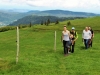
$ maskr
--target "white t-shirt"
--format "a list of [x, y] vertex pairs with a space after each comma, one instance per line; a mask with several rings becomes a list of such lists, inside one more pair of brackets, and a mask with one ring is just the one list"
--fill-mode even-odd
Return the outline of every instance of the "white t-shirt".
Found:
[[91, 34], [90, 30], [86, 31], [87, 30], [83, 30], [82, 38], [83, 37], [85, 39], [91, 39], [92, 34]]
[[69, 31], [67, 29], [65, 33], [65, 31], [62, 31], [63, 37], [64, 42], [65, 41], [69, 41], [70, 40], [69, 37]]

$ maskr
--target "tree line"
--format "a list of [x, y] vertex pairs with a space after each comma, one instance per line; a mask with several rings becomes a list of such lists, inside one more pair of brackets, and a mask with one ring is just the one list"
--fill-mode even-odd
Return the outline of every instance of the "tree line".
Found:
[[59, 24], [59, 21], [72, 20], [78, 18], [84, 18], [82, 17], [63, 17], [49, 16], [36, 16], [30, 15], [32, 16], [27, 16], [20, 19], [19, 19], [11, 24], [8, 25], [15, 26], [21, 24], [27, 24], [31, 23], [32, 25], [35, 24], [48, 25], [51, 23]]

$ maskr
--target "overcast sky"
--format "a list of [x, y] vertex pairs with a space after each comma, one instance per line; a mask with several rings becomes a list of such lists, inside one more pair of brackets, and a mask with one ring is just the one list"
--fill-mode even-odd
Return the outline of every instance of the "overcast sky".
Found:
[[99, 13], [100, 15], [100, 0], [0, 0], [0, 9], [22, 9], [37, 10], [56, 10], [54, 9], [68, 10], [73, 11], [86, 12]]

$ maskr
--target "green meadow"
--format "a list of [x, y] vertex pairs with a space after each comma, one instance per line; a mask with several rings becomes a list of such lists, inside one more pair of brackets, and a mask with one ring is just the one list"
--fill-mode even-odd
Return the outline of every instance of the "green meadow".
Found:
[[[68, 56], [64, 56], [62, 43], [61, 41], [61, 37], [63, 28], [64, 27], [62, 26], [67, 24], [67, 21], [61, 22], [57, 25], [56, 25], [53, 23], [52, 22], [49, 26], [41, 25], [35, 25], [31, 27], [21, 28], [19, 31], [20, 39], [20, 43], [19, 60], [17, 64], [16, 63], [16, 54], [17, 50], [16, 35], [16, 30], [11, 30], [3, 32], [0, 32], [0, 75], [100, 75], [100, 21], [100, 17], [94, 17], [92, 18], [78, 19], [74, 20], [70, 20], [71, 24], [71, 25], [67, 27], [69, 31], [70, 29], [71, 31], [71, 27], [75, 27], [77, 32], [78, 32], [79, 37], [76, 42], [75, 48], [75, 52], [74, 53], [70, 53]], [[85, 27], [86, 26], [91, 26], [94, 31], [95, 35], [93, 41], [93, 47], [92, 47], [87, 50], [85, 50], [84, 45], [82, 41], [82, 31]], [[57, 33], [57, 39], [56, 46], [56, 50], [54, 50], [54, 34], [55, 30]]]

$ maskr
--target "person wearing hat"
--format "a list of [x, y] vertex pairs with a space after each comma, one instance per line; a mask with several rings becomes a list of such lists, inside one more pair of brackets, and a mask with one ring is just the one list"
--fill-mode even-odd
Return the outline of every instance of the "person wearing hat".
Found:
[[72, 31], [71, 29], [70, 34], [72, 38], [71, 37], [72, 43], [71, 47], [70, 45], [71, 49], [70, 51], [73, 53], [74, 53], [75, 42], [78, 38], [78, 35], [76, 31], [75, 32], [75, 27], [72, 27]]

